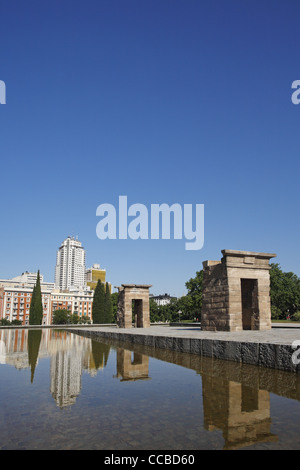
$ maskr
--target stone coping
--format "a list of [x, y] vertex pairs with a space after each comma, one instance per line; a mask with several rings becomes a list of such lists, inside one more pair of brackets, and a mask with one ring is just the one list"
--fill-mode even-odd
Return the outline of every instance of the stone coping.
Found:
[[99, 339], [103, 338], [115, 341], [144, 345], [156, 348], [167, 349], [209, 357], [254, 365], [297, 373], [300, 373], [300, 365], [294, 364], [292, 360], [292, 356], [296, 349], [291, 346], [293, 342], [298, 340], [300, 345], [300, 329], [292, 328], [276, 328], [266, 331], [217, 332], [207, 332], [195, 327], [178, 327], [152, 326], [148, 328], [134, 328], [122, 329], [106, 327], [82, 328], [74, 328], [75, 332], [91, 338]]
[[273, 258], [277, 256], [275, 253], [267, 253], [261, 252], [243, 251], [239, 250], [223, 249], [225, 250], [221, 250], [221, 251], [223, 255], [242, 256], [251, 256], [263, 258], [267, 258], [268, 259]]

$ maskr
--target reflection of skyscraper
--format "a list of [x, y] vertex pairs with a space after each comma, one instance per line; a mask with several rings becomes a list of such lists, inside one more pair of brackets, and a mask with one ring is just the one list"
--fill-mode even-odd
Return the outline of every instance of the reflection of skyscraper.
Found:
[[56, 356], [52, 357], [50, 375], [51, 373], [51, 381], [50, 390], [54, 399], [59, 407], [63, 407], [71, 405], [75, 403], [77, 397], [80, 393], [81, 387], [82, 361], [82, 350], [71, 349], [70, 350], [57, 352]]
[[0, 340], [0, 364], [5, 364], [6, 362], [6, 346], [3, 340]]

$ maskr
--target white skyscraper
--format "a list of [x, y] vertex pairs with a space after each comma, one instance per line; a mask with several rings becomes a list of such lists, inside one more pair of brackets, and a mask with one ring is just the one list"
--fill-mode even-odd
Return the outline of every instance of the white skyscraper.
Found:
[[57, 252], [57, 256], [55, 274], [55, 287], [62, 290], [71, 289], [80, 289], [85, 287], [85, 251], [80, 241], [70, 236], [65, 240], [64, 240]]

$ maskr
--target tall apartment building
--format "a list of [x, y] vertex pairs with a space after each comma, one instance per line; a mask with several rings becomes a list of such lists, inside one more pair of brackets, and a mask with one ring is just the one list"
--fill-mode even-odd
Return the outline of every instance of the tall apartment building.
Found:
[[63, 241], [57, 252], [55, 275], [55, 288], [62, 290], [72, 290], [83, 289], [85, 286], [85, 274], [86, 270], [85, 265], [85, 251], [80, 241], [70, 236], [65, 240]]

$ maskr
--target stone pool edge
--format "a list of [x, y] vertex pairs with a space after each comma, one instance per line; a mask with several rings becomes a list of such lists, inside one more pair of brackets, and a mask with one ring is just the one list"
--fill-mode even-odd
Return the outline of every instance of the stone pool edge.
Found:
[[296, 373], [300, 373], [300, 365], [294, 364], [292, 360], [292, 356], [295, 351], [291, 344], [280, 344], [269, 342], [257, 342], [219, 339], [187, 337], [183, 337], [171, 335], [161, 335], [152, 333], [148, 334], [143, 334], [119, 330], [115, 331], [81, 328], [72, 328], [73, 332], [92, 339], [105, 339], [153, 347], [155, 348], [166, 349], [208, 357], [253, 365], [292, 372]]

